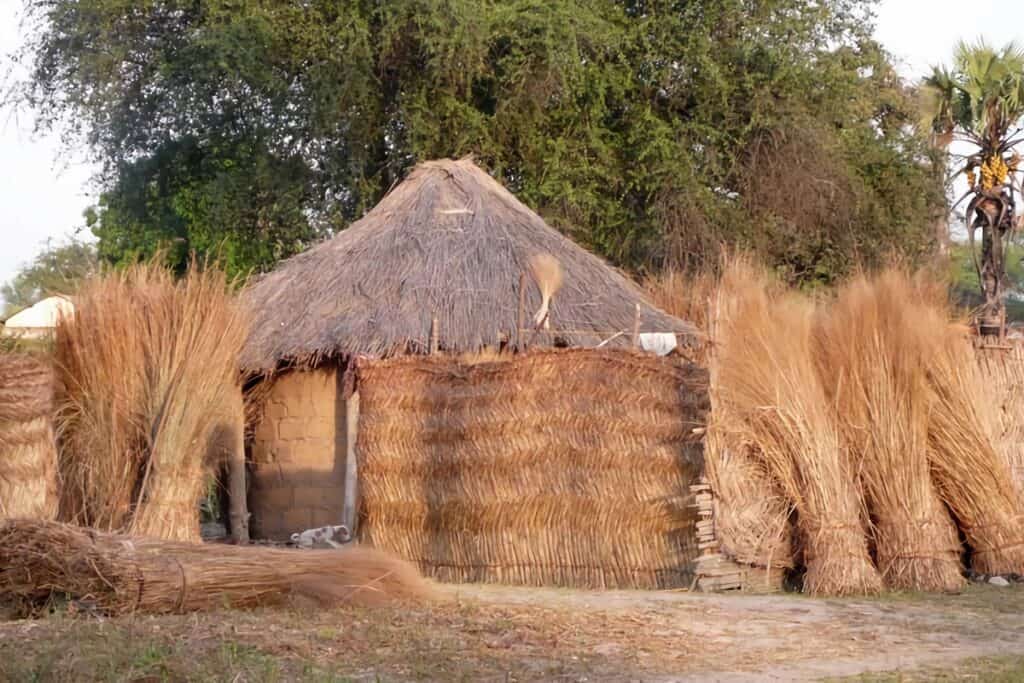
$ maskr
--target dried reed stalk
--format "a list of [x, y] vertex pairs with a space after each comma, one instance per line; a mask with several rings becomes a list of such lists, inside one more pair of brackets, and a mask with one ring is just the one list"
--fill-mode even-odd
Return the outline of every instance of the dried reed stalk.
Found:
[[[792, 568], [795, 564], [792, 544], [793, 530], [791, 519], [792, 507], [767, 469], [763, 458], [756, 451], [757, 445], [743, 439], [743, 426], [719, 395], [718, 364], [715, 351], [722, 315], [733, 315], [735, 311], [721, 309], [735, 304], [735, 297], [714, 296], [705, 307], [703, 328], [713, 342], [707, 346], [711, 409], [705, 439], [705, 474], [714, 494], [714, 527], [722, 552], [735, 561], [765, 568]], [[672, 289], [679, 289], [682, 295], [670, 312], [674, 312], [684, 305], [690, 310], [696, 307], [687, 301], [682, 289], [673, 285], [674, 275], [661, 279], [665, 297], [654, 299], [660, 301], [667, 297]], [[707, 276], [698, 279], [694, 290], [701, 291], [711, 278]]]
[[56, 449], [53, 421], [53, 372], [49, 365], [31, 356], [5, 353], [0, 355], [0, 520], [16, 517], [51, 519], [55, 517], [57, 508]]
[[854, 473], [858, 472], [872, 519], [877, 564], [887, 587], [901, 590], [954, 591], [965, 585], [960, 560], [961, 549], [955, 525], [931, 481], [928, 456], [929, 391], [926, 370], [934, 349], [934, 331], [945, 326], [943, 312], [929, 301], [927, 284], [893, 268], [873, 278], [858, 277], [844, 286], [818, 327], [817, 353], [821, 372]]
[[411, 565], [374, 550], [365, 548], [301, 551], [260, 547], [193, 544], [115, 535], [59, 523], [12, 520], [0, 526], [0, 602], [13, 602], [24, 615], [43, 609], [52, 598], [67, 596], [105, 614], [148, 613], [176, 613], [278, 604], [293, 596], [310, 599], [323, 606], [346, 604], [372, 605], [390, 601], [433, 599], [433, 590]]
[[655, 276], [649, 276], [643, 282], [644, 289], [657, 307], [672, 315], [695, 324], [698, 329], [710, 333], [713, 322], [709, 317], [709, 305], [716, 297], [719, 281], [716, 275], [708, 270], [691, 273], [672, 269], [668, 269]]
[[1024, 349], [1016, 344], [1010, 349], [979, 348], [977, 353], [980, 369], [988, 390], [988, 400], [994, 402], [993, 413], [996, 420], [996, 449], [1010, 468], [1019, 491], [1024, 491]]
[[211, 464], [205, 460], [205, 445], [220, 409], [238, 390], [237, 358], [247, 331], [247, 319], [230, 294], [223, 273], [193, 265], [179, 281], [158, 265], [140, 265], [86, 281], [77, 295], [75, 316], [58, 323], [56, 350], [57, 366], [64, 392], [60, 400], [61, 468], [62, 481], [61, 519], [107, 530], [121, 530], [179, 540], [199, 540], [197, 505]]
[[722, 406], [742, 425], [741, 437], [755, 446], [769, 473], [794, 505], [805, 567], [804, 591], [813, 594], [845, 595], [877, 592], [881, 587], [880, 576], [871, 562], [863, 521], [863, 505], [853, 474], [849, 471], [815, 366], [812, 345], [813, 302], [791, 294], [769, 296], [770, 280], [742, 258], [727, 266], [719, 295], [724, 297], [715, 346], [715, 392]]
[[929, 453], [933, 478], [942, 496], [956, 517], [972, 550], [971, 563], [976, 572], [990, 574], [1024, 573], [1024, 499], [1014, 483], [1009, 467], [997, 451], [1001, 403], [993, 399], [970, 342], [954, 330], [936, 332], [941, 346], [928, 372], [934, 402], [929, 427]]
[[561, 264], [553, 255], [546, 253], [540, 253], [530, 259], [530, 268], [541, 294], [541, 304], [534, 318], [535, 327], [544, 325], [545, 329], [549, 329], [549, 309], [552, 299], [561, 287], [563, 279]]

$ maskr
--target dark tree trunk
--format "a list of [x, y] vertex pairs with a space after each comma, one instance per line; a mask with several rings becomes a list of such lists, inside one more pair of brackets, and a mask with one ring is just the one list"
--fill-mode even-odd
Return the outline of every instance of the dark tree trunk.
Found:
[[1002, 275], [1000, 265], [1001, 242], [996, 230], [988, 223], [982, 226], [982, 241], [980, 283], [984, 300], [979, 319], [980, 331], [982, 335], [1001, 336], [1004, 317], [1004, 305], [1001, 294], [1001, 285]]

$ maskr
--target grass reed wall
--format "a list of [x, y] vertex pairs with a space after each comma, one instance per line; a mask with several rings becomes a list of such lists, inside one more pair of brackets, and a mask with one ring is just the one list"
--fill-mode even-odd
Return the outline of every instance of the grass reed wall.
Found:
[[700, 436], [693, 430], [704, 425], [707, 408], [707, 372], [677, 360], [610, 350], [561, 350], [474, 362], [449, 356], [404, 358], [360, 364], [358, 381], [361, 407], [358, 441], [361, 492], [360, 531], [363, 540], [418, 564], [424, 573], [443, 580], [590, 587], [645, 588], [685, 586], [691, 582], [697, 550], [691, 486], [703, 470]]
[[19, 517], [42, 519], [51, 519], [56, 515], [57, 501], [56, 463], [57, 459], [53, 422], [53, 371], [49, 364], [32, 356], [12, 353], [0, 353], [0, 519]]

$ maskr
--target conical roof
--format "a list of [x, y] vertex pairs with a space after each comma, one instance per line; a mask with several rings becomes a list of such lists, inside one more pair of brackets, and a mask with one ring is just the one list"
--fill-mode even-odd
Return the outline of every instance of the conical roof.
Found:
[[243, 368], [254, 371], [273, 371], [280, 363], [313, 364], [327, 358], [359, 355], [382, 356], [427, 350], [432, 322], [436, 317], [439, 348], [449, 352], [473, 351], [516, 339], [520, 275], [526, 273], [525, 311], [527, 323], [541, 304], [540, 292], [530, 274], [530, 259], [543, 252], [553, 255], [561, 265], [564, 283], [551, 304], [550, 333], [527, 335], [533, 346], [566, 343], [571, 346], [628, 346], [639, 303], [642, 332], [696, 333], [694, 327], [655, 308], [632, 281], [607, 263], [560, 234], [469, 159], [433, 161], [420, 164], [371, 211], [336, 236], [283, 262], [277, 269], [256, 281], [245, 293], [254, 315], [253, 329], [243, 353]]

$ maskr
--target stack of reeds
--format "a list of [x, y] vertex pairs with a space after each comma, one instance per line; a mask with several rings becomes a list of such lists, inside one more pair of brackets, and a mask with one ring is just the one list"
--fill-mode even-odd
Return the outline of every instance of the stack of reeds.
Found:
[[1013, 474], [1014, 481], [1019, 491], [1024, 491], [1024, 348], [1018, 343], [1013, 343], [1009, 348], [980, 346], [977, 352], [981, 373], [988, 388], [987, 399], [992, 404], [991, 408], [997, 430], [996, 437], [997, 452], [1001, 455]]
[[771, 296], [771, 280], [747, 261], [739, 258], [726, 269], [719, 291], [721, 315], [714, 344], [715, 409], [723, 408], [730, 422], [718, 424], [737, 442], [750, 444], [770, 478], [790, 502], [796, 514], [799, 548], [806, 571], [803, 586], [807, 593], [836, 595], [871, 593], [881, 589], [881, 579], [869, 556], [863, 501], [844, 452], [813, 357], [814, 303], [803, 297], [786, 293]]
[[140, 265], [85, 281], [77, 294], [75, 317], [58, 321], [56, 357], [61, 388], [59, 420], [61, 492], [61, 519], [101, 529], [180, 540], [199, 541], [197, 505], [210, 470], [205, 447], [218, 412], [239, 391], [237, 361], [247, 330], [247, 318], [236, 303], [220, 270], [192, 265], [180, 280], [158, 265]]
[[824, 311], [818, 328], [817, 353], [819, 366], [850, 462], [850, 471], [857, 474], [864, 491], [871, 518], [876, 561], [886, 586], [894, 589], [939, 591], [956, 590], [964, 584], [960, 559], [961, 550], [957, 529], [931, 481], [928, 453], [928, 426], [932, 411], [927, 369], [937, 350], [936, 340], [946, 325], [945, 316], [928, 289], [928, 282], [893, 268], [873, 278], [857, 277], [842, 287], [836, 301]]
[[32, 356], [4, 352], [0, 357], [0, 519], [19, 517], [51, 519], [56, 515], [57, 506], [56, 473], [57, 456], [53, 423], [53, 371], [49, 364]]
[[1006, 459], [998, 452], [1000, 413], [1002, 405], [987, 383], [970, 340], [957, 330], [948, 326], [935, 332], [941, 339], [940, 349], [929, 369], [933, 406], [928, 432], [929, 454], [933, 479], [943, 498], [954, 514], [971, 549], [971, 563], [976, 572], [987, 574], [1024, 574], [1024, 497], [1016, 485]]
[[698, 427], [704, 426], [707, 382], [705, 371], [674, 359], [608, 350], [564, 350], [475, 360], [453, 357], [406, 357], [359, 366], [360, 411], [359, 440], [362, 539], [417, 563], [425, 573], [446, 580], [591, 587], [652, 588], [690, 585], [696, 549], [691, 486], [701, 469]]
[[[769, 574], [778, 569], [794, 568], [792, 505], [769, 470], [762, 455], [728, 402], [719, 394], [718, 363], [715, 356], [716, 344], [712, 343], [708, 349], [711, 409], [704, 443], [706, 476], [713, 492], [714, 530], [722, 552], [735, 561], [767, 569]], [[715, 295], [709, 302], [705, 323], [710, 340], [719, 340], [719, 325], [724, 316], [733, 318], [739, 297]], [[670, 288], [666, 288], [665, 298], [671, 301]], [[772, 296], [779, 292], [768, 290], [765, 295]], [[698, 281], [706, 282], [707, 276]]]
[[0, 525], [0, 602], [12, 603], [21, 614], [33, 614], [46, 608], [55, 599], [71, 598], [83, 608], [110, 615], [136, 613], [177, 613], [279, 604], [296, 596], [324, 606], [343, 604], [372, 605], [390, 601], [422, 601], [434, 598], [433, 590], [412, 566], [378, 551], [364, 548], [300, 551], [284, 549], [179, 543], [109, 534], [59, 523], [12, 520]]

